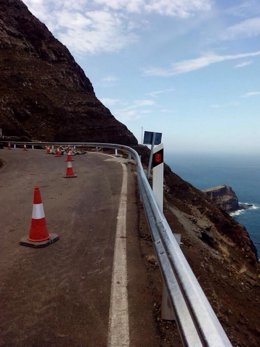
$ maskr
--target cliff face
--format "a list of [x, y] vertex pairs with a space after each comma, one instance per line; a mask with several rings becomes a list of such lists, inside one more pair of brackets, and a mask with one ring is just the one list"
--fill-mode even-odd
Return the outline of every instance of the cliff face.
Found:
[[96, 97], [91, 83], [64, 45], [57, 41], [44, 25], [30, 13], [21, 0], [0, 0], [0, 108], [0, 128], [3, 128], [4, 135], [18, 136], [30, 139], [56, 141], [88, 141], [111, 142], [130, 144], [136, 144], [137, 140], [129, 130], [112, 116], [110, 112]]
[[240, 208], [237, 195], [235, 193], [231, 187], [224, 185], [214, 187], [203, 190], [204, 193], [220, 208], [227, 212], [231, 212], [240, 209]]

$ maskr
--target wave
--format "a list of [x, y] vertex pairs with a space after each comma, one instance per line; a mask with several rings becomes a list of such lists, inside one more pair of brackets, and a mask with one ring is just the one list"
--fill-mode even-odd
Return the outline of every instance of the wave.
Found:
[[255, 210], [260, 208], [260, 206], [253, 203], [243, 202], [239, 202], [239, 205], [246, 207], [245, 210], [250, 209], [251, 209]]
[[229, 213], [231, 217], [236, 216], [238, 216], [244, 213], [248, 210], [256, 210], [260, 208], [260, 206], [253, 203], [243, 202], [239, 202], [239, 204], [242, 208], [233, 212]]
[[239, 210], [229, 213], [229, 214], [231, 217], [238, 216], [244, 213], [246, 210], [242, 209], [240, 210]]

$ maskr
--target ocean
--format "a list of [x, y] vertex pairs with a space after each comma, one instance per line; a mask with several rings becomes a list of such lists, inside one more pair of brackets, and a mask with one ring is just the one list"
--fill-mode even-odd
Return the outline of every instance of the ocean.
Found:
[[258, 251], [258, 257], [260, 257], [260, 156], [230, 155], [211, 155], [205, 154], [201, 155], [175, 154], [166, 154], [165, 161], [171, 168], [174, 172], [197, 188], [202, 189], [222, 184], [228, 185], [232, 187], [241, 203], [249, 203], [253, 205], [251, 209], [241, 210], [231, 214], [233, 218], [246, 227]]

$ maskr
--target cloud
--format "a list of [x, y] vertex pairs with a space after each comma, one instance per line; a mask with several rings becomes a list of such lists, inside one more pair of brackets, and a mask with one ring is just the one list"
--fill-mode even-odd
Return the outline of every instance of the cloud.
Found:
[[228, 108], [232, 108], [237, 107], [241, 104], [238, 103], [240, 102], [234, 101], [232, 102], [231, 102], [224, 104], [213, 104], [208, 107], [215, 109]]
[[100, 86], [101, 86], [105, 88], [110, 88], [116, 86], [118, 84], [119, 78], [115, 76], [111, 75], [108, 75], [100, 79], [100, 81], [96, 84]]
[[[212, 0], [110, 0], [78, 0], [74, 1], [68, 0], [23, 0], [33, 14], [47, 25], [54, 35], [71, 50], [78, 53], [97, 54], [103, 52], [113, 52], [118, 51], [138, 40], [137, 30], [143, 22], [145, 14], [153, 14], [185, 18], [210, 9]], [[137, 13], [141, 15], [136, 18], [132, 15]]]
[[109, 83], [113, 83], [118, 81], [118, 78], [114, 76], [110, 75], [109, 76], [105, 76], [102, 80], [102, 82]]
[[118, 104], [119, 107], [113, 109], [112, 113], [115, 115], [117, 119], [123, 122], [132, 121], [134, 121], [142, 118], [147, 116], [151, 111], [150, 106], [154, 106], [155, 105], [155, 101], [150, 99], [136, 99], [131, 102], [119, 101]]
[[250, 91], [252, 92], [248, 92], [241, 96], [243, 98], [247, 98], [255, 96], [259, 96], [260, 95], [260, 91]]
[[157, 13], [161, 15], [175, 16], [179, 17], [184, 18], [194, 15], [197, 13], [207, 11], [211, 9], [211, 0], [152, 0], [147, 2], [145, 8], [148, 12]]
[[121, 0], [93, 0], [98, 4], [102, 5], [114, 10], [124, 10], [128, 12], [145, 14], [146, 13], [152, 13], [162, 15], [170, 16], [174, 16], [184, 18], [191, 16], [199, 12], [202, 12], [210, 10], [212, 6], [212, 0], [127, 0], [129, 1]]
[[260, 9], [259, 0], [245, 0], [240, 3], [236, 2], [234, 2], [234, 6], [229, 7], [225, 12], [229, 15], [232, 16], [243, 18], [247, 18], [254, 15], [259, 12]]
[[120, 104], [120, 100], [119, 99], [107, 98], [101, 98], [100, 100], [105, 106], [109, 108], [110, 107]]
[[58, 38], [66, 45], [67, 45], [74, 51], [91, 53], [93, 54], [101, 52], [113, 52], [121, 49], [136, 40], [137, 38], [135, 34], [128, 31], [124, 24], [124, 18], [119, 14], [103, 11], [91, 11], [87, 12], [83, 15], [77, 12], [70, 13], [66, 11], [59, 14], [59, 18], [57, 18], [59, 25], [59, 29], [57, 33]]
[[95, 1], [79, 0], [75, 1], [61, 0], [51, 1], [53, 0], [24, 0], [25, 3], [33, 13], [36, 16], [48, 26], [48, 27], [60, 41], [69, 47], [73, 52], [95, 54], [102, 52], [111, 52], [118, 51], [137, 40], [137, 36], [132, 29], [128, 27], [128, 21], [123, 13], [115, 12], [95, 6]]
[[244, 67], [252, 64], [252, 61], [246, 61], [242, 62], [234, 66], [234, 68], [243, 68]]
[[144, 69], [145, 75], [149, 76], [153, 76], [168, 77], [176, 75], [190, 72], [204, 68], [209, 66], [213, 64], [240, 59], [252, 57], [260, 56], [260, 51], [255, 51], [257, 52], [252, 52], [244, 53], [229, 55], [219, 55], [214, 53], [205, 55], [198, 58], [181, 61], [177, 63], [172, 64], [169, 68], [153, 67]]
[[225, 31], [220, 37], [224, 40], [229, 40], [245, 38], [249, 38], [256, 37], [260, 35], [260, 17], [256, 17], [248, 19], [247, 19], [239, 23], [232, 26], [228, 27]]
[[173, 88], [169, 88], [167, 89], [160, 90], [154, 91], [153, 91], [147, 94], [148, 96], [152, 97], [156, 97], [162, 94], [167, 94], [172, 92], [176, 90]]

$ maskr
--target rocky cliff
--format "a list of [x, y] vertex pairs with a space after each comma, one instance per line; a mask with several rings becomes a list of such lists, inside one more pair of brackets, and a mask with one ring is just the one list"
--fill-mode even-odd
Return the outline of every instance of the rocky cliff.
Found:
[[22, 138], [55, 141], [91, 141], [125, 143], [130, 145], [138, 142], [126, 126], [116, 120], [110, 112], [96, 97], [91, 83], [65, 46], [55, 39], [46, 26], [32, 15], [21, 0], [0, 0], [0, 128], [3, 128], [4, 135], [18, 136]]
[[214, 187], [213, 187], [203, 190], [204, 193], [220, 208], [227, 212], [232, 212], [240, 209], [239, 201], [237, 196], [231, 187], [226, 185], [222, 185]]

